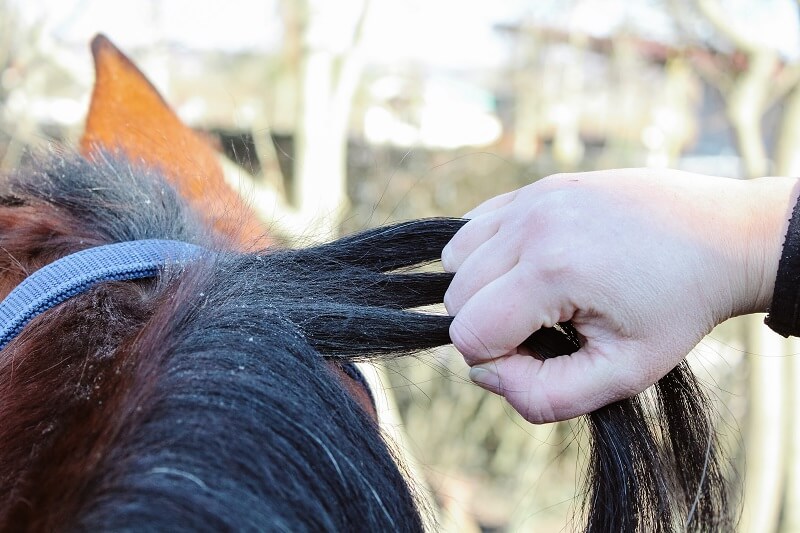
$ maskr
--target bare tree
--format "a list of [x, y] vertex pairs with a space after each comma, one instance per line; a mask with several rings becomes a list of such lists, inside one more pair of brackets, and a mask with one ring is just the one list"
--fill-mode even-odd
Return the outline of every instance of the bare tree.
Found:
[[[297, 62], [297, 90], [300, 97], [296, 116], [294, 178], [291, 190], [292, 202], [306, 222], [306, 231], [319, 236], [332, 237], [337, 230], [339, 218], [346, 207], [346, 155], [349, 118], [353, 100], [363, 69], [362, 36], [369, 9], [368, 0], [334, 4], [317, 0], [294, 1], [283, 2], [288, 18], [296, 27], [287, 29], [292, 38], [300, 37], [302, 49], [294, 58]], [[343, 20], [342, 13], [351, 15]]]
[[[696, 0], [692, 5], [673, 0], [671, 4], [680, 27], [696, 41], [703, 43], [700, 49], [689, 49], [689, 55], [696, 70], [710, 86], [717, 88], [725, 103], [728, 118], [735, 134], [745, 177], [762, 176], [770, 172], [770, 158], [761, 125], [766, 112], [787, 97], [800, 82], [800, 63], [787, 64], [775, 48], [734, 22], [719, 0]], [[690, 20], [700, 18], [712, 29], [713, 34], [702, 40], [698, 37]], [[719, 50], [719, 43], [726, 43], [729, 51]], [[784, 129], [788, 126], [784, 120]], [[783, 139], [783, 132], [778, 136]], [[788, 147], [781, 150], [786, 152]]]
[[[745, 177], [760, 177], [774, 170], [779, 176], [798, 172], [800, 144], [800, 64], [787, 64], [776, 49], [731, 17], [720, 0], [696, 0], [690, 4], [672, 1], [673, 12], [685, 31], [692, 33], [692, 17], [698, 17], [712, 30], [700, 50], [690, 50], [689, 55], [695, 68], [707, 83], [717, 88], [725, 103], [727, 116], [735, 135]], [[739, 462], [744, 471], [743, 509], [740, 530], [748, 532], [779, 531], [794, 531], [800, 521], [800, 454], [800, 415], [792, 407], [797, 400], [795, 392], [800, 369], [792, 357], [758, 357], [759, 354], [770, 355], [785, 354], [798, 347], [796, 343], [782, 340], [763, 326], [757, 317], [749, 317], [743, 333], [748, 374], [748, 411], [744, 426], [744, 450]], [[774, 158], [770, 156], [762, 126], [764, 116], [772, 107], [782, 102], [786, 105]], [[720, 50], [719, 43], [726, 43], [727, 50]]]
[[229, 182], [252, 201], [253, 205], [272, 226], [290, 240], [301, 238], [308, 240], [330, 239], [337, 235], [340, 220], [348, 205], [346, 193], [346, 171], [348, 128], [352, 105], [363, 71], [362, 41], [365, 23], [369, 15], [370, 0], [352, 0], [345, 3], [334, 3], [317, 0], [282, 0], [281, 7], [284, 29], [283, 61], [276, 76], [273, 115], [281, 113], [280, 123], [292, 123], [294, 144], [291, 181], [280, 176], [276, 153], [271, 141], [269, 119], [260, 116], [252, 127], [263, 179], [254, 181], [241, 173], [241, 169], [228, 165], [227, 177]]

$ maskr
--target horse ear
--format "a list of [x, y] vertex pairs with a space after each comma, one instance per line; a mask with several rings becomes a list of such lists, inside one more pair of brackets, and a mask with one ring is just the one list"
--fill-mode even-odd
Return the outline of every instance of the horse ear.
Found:
[[154, 87], [134, 64], [102, 34], [92, 40], [91, 47], [95, 65], [96, 78], [84, 134], [80, 143], [81, 154], [91, 157], [103, 152], [114, 154], [121, 153], [134, 164], [158, 169], [195, 208], [218, 230], [242, 244], [251, 245], [263, 235], [264, 231], [255, 214], [226, 182], [216, 152], [201, 135], [184, 125]]

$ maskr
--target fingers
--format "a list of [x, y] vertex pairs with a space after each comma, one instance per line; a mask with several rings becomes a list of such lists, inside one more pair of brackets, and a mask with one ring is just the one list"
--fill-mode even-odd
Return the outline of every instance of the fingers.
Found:
[[500, 217], [482, 216], [473, 219], [466, 223], [443, 249], [441, 258], [443, 269], [448, 272], [454, 272], [458, 270], [466, 259], [477, 249], [496, 234], [500, 226]]
[[[641, 391], [637, 385], [628, 383], [632, 375], [620, 376], [620, 369], [624, 362], [616, 360], [614, 364], [607, 358], [586, 347], [574, 354], [541, 361], [529, 356], [517, 354], [502, 357], [470, 369], [470, 378], [478, 385], [506, 398], [510, 405], [527, 420], [533, 423], [545, 423], [569, 419], [595, 410], [615, 401], [630, 397]], [[615, 353], [615, 359], [621, 356]]]
[[459, 267], [444, 297], [444, 304], [449, 314], [456, 315], [467, 301], [480, 289], [511, 270], [518, 263], [518, 256], [514, 250], [509, 250], [506, 239], [498, 235], [481, 244], [479, 248], [470, 253]]
[[473, 219], [488, 213], [506, 205], [513, 201], [516, 197], [518, 193], [518, 189], [492, 198], [484, 202], [464, 215], [463, 218]]
[[487, 284], [468, 299], [458, 311], [450, 327], [450, 336], [454, 345], [464, 356], [468, 364], [474, 365], [508, 353], [515, 349], [533, 332], [544, 326], [551, 326], [557, 322], [571, 318], [574, 309], [557, 307], [558, 295], [552, 287], [546, 287], [538, 283], [530, 269], [520, 262], [509, 271]]

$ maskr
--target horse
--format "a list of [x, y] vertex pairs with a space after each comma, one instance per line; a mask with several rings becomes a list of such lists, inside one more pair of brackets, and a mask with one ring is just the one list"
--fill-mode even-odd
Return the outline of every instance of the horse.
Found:
[[[126, 259], [141, 243], [160, 242], [169, 252], [139, 277], [100, 276], [41, 305], [9, 331], [0, 360], [0, 528], [11, 531], [116, 530], [423, 531], [431, 516], [389, 442], [380, 432], [371, 390], [353, 363], [403, 356], [449, 343], [450, 317], [419, 309], [442, 301], [453, 274], [417, 269], [437, 261], [444, 246], [466, 221], [446, 218], [409, 221], [371, 229], [317, 246], [293, 249], [275, 247], [254, 212], [225, 183], [213, 150], [201, 136], [184, 126], [139, 70], [104, 36], [92, 41], [97, 78], [79, 154], [57, 149], [5, 177], [0, 188], [0, 296], [27, 304], [18, 292], [40, 272], [57, 272], [56, 281], [85, 274], [79, 257], [97, 257], [110, 246]], [[712, 421], [700, 387], [684, 363], [661, 380], [649, 394], [606, 406], [587, 417], [593, 442], [585, 491], [586, 531], [706, 531], [730, 526], [725, 487]], [[538, 358], [566, 356], [580, 346], [580, 336], [568, 322], [533, 334], [526, 343]]]

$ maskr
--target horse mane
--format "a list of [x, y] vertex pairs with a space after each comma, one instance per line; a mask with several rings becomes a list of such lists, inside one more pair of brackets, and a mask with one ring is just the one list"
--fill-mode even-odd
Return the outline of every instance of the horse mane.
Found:
[[[157, 279], [103, 283], [36, 318], [2, 353], [0, 369], [0, 528], [24, 530], [116, 530], [124, 528], [326, 530], [422, 530], [423, 520], [415, 493], [372, 419], [348, 392], [325, 361], [377, 360], [448, 344], [449, 317], [419, 312], [415, 308], [441, 302], [452, 275], [410, 269], [435, 260], [464, 220], [428, 219], [374, 229], [320, 246], [293, 250], [233, 251], [155, 171], [134, 167], [125, 159], [105, 157], [99, 163], [76, 156], [59, 156], [11, 176], [0, 193], [0, 263], [6, 292], [32, 271], [64, 255], [99, 244], [147, 238], [175, 239], [206, 247], [208, 255], [183, 267], [166, 268]], [[702, 391], [685, 363], [664, 377], [650, 394], [610, 405], [587, 416], [593, 443], [586, 480], [586, 531], [704, 531], [730, 526], [717, 443]], [[574, 339], [567, 324], [528, 340], [542, 357], [559, 356]]]

